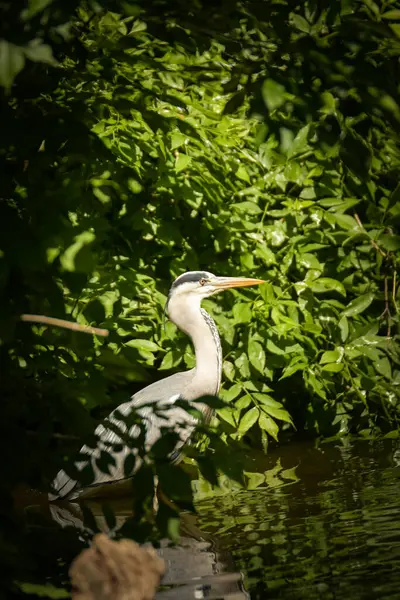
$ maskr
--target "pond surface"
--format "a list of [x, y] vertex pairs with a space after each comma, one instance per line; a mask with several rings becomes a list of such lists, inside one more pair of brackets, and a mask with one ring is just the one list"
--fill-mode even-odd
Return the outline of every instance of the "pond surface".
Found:
[[[268, 455], [252, 454], [249, 458], [249, 484], [253, 489], [244, 490], [228, 480], [222, 480], [222, 489], [212, 490], [206, 482], [195, 482], [198, 515], [183, 514], [182, 519], [182, 544], [172, 549], [165, 543], [160, 551], [169, 569], [156, 600], [224, 599], [229, 600], [272, 600], [276, 599], [305, 600], [378, 600], [400, 599], [400, 440], [387, 440], [371, 442], [342, 440], [334, 443], [294, 443], [271, 451]], [[130, 515], [132, 500], [122, 498], [111, 503], [116, 514], [118, 528]], [[66, 516], [61, 508], [61, 513], [52, 515], [61, 525], [69, 524], [79, 528], [83, 525], [79, 517]], [[101, 529], [108, 531], [98, 503], [88, 502]]]
[[[215, 540], [217, 552], [230, 557], [235, 570], [243, 572], [245, 587], [252, 599], [283, 599], [299, 600], [326, 599], [345, 600], [400, 599], [400, 445], [398, 441], [385, 440], [378, 442], [353, 442], [345, 441], [329, 444], [295, 444], [276, 450], [262, 460], [266, 463], [266, 482], [255, 489], [246, 491], [234, 490], [218, 496], [213, 495], [199, 502], [198, 526]], [[294, 472], [299, 481], [293, 481]]]

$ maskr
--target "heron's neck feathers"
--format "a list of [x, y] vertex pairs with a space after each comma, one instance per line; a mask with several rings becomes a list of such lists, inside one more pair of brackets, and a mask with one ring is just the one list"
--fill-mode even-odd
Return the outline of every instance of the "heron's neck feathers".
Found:
[[177, 297], [170, 300], [168, 307], [169, 318], [184, 332], [191, 337], [195, 349], [196, 363], [194, 371], [194, 376], [186, 392], [186, 399], [191, 400], [204, 395], [217, 395], [220, 386], [222, 369], [222, 353], [220, 340], [217, 328], [214, 321], [206, 311], [200, 307], [200, 298]]
[[[202, 316], [210, 331], [213, 341], [213, 351], [215, 355], [217, 372], [218, 376], [217, 381], [217, 385], [216, 389], [214, 393], [217, 394], [218, 393], [221, 381], [222, 367], [222, 350], [220, 338], [218, 330], [216, 325], [214, 321], [208, 313], [204, 309], [200, 309]], [[203, 354], [199, 352], [195, 344], [196, 358], [196, 370], [199, 370], [198, 366], [199, 362], [202, 363], [199, 354]], [[209, 361], [207, 361], [207, 369], [209, 366]], [[204, 354], [205, 354], [206, 349], [204, 349]], [[208, 347], [208, 341], [207, 344]]]

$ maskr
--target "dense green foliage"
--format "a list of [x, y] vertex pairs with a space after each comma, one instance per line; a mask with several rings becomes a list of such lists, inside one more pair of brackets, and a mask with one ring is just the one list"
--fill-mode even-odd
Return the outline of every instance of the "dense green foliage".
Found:
[[[232, 292], [204, 302], [220, 328], [224, 353], [223, 409], [217, 410], [226, 444], [244, 436], [265, 448], [283, 430], [329, 435], [352, 432], [364, 434], [396, 429], [399, 420], [398, 267], [400, 199], [399, 2], [296, 1], [196, 3], [188, 12], [187, 3], [74, 2], [32, 0], [25, 6], [6, 1], [1, 8], [0, 31], [1, 136], [0, 277], [3, 299], [0, 324], [3, 399], [0, 410], [0, 456], [14, 455], [3, 467], [3, 484], [8, 488], [23, 483], [45, 490], [63, 460], [93, 431], [94, 422], [144, 384], [195, 362], [189, 341], [169, 322], [163, 329], [163, 310], [170, 281], [181, 272], [200, 268], [227, 275], [241, 274], [266, 279], [259, 291]], [[18, 322], [22, 313], [44, 314], [108, 328], [111, 336], [104, 339]]]

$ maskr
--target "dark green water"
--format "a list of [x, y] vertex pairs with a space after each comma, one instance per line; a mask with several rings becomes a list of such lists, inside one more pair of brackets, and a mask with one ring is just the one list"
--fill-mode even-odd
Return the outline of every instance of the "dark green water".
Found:
[[[198, 503], [199, 517], [197, 522], [200, 528], [214, 539], [218, 552], [230, 557], [235, 571], [240, 571], [244, 574], [245, 587], [252, 599], [283, 599], [299, 600], [326, 599], [345, 600], [400, 599], [400, 445], [398, 441], [385, 440], [380, 442], [341, 442], [316, 446], [308, 443], [289, 446], [271, 453], [265, 460], [266, 477], [259, 487], [250, 491], [226, 489], [224, 494], [211, 495]], [[293, 482], [293, 468], [299, 481]]]
[[[249, 456], [250, 489], [244, 490], [231, 481], [222, 479], [222, 488], [214, 490], [205, 482], [195, 481], [198, 515], [183, 514], [181, 546], [170, 548], [166, 542], [160, 550], [168, 569], [156, 600], [185, 600], [206, 598], [210, 600], [246, 600], [248, 592], [252, 600], [290, 599], [295, 600], [400, 600], [400, 441], [358, 442], [344, 441], [317, 445], [313, 443], [292, 444], [270, 452], [267, 456], [261, 454]], [[131, 514], [132, 500], [128, 497], [111, 502], [119, 528]], [[64, 509], [57, 515], [53, 506], [53, 516], [60, 524], [83, 528], [81, 517], [76, 513], [72, 516]], [[109, 532], [100, 507], [95, 501], [90, 503], [100, 529]]]

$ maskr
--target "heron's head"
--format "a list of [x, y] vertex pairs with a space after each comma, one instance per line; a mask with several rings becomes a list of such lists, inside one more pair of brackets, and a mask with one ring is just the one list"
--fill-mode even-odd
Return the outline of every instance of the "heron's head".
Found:
[[219, 292], [227, 289], [257, 285], [263, 283], [263, 280], [240, 277], [219, 277], [209, 272], [203, 271], [190, 271], [179, 276], [173, 283], [170, 289], [167, 306], [174, 299], [186, 299], [194, 304], [200, 304], [201, 299], [211, 296]]

